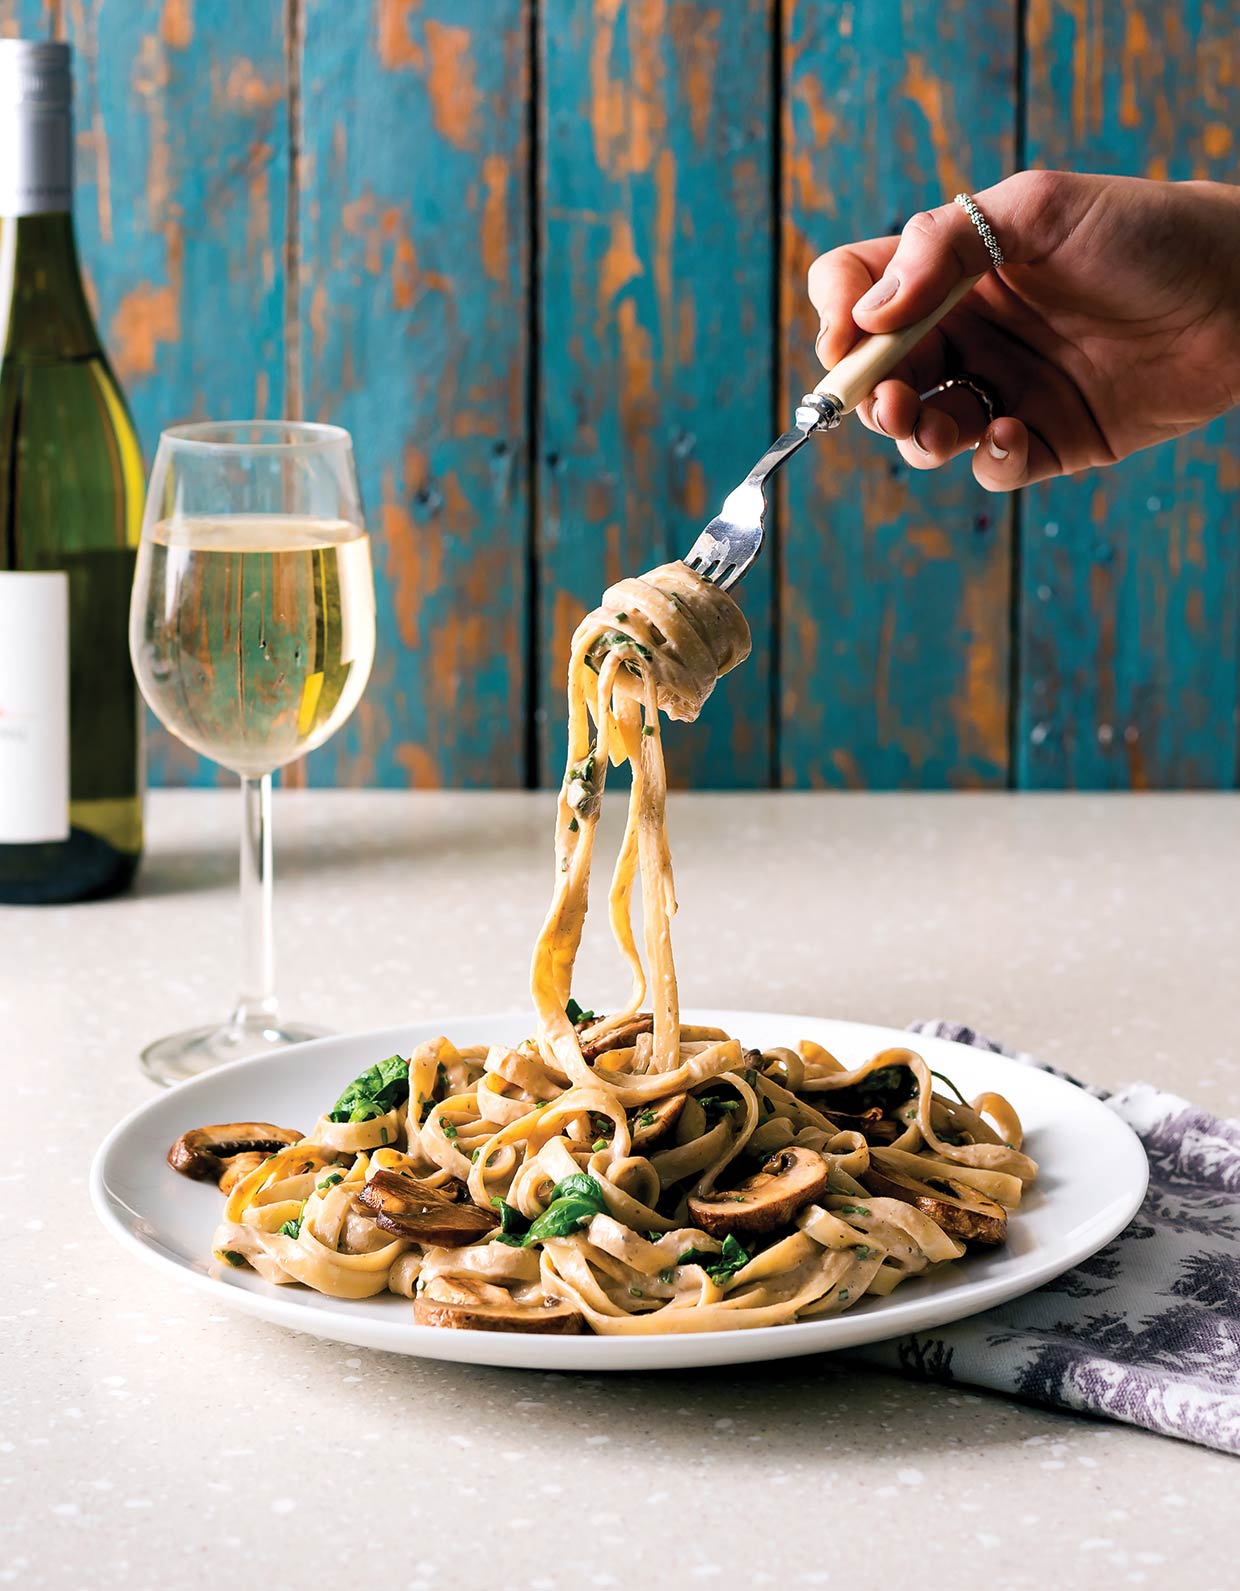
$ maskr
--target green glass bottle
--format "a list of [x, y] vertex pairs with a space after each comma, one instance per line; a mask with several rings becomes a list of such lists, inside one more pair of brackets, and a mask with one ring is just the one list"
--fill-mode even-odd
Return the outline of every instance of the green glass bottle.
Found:
[[0, 903], [66, 902], [113, 894], [132, 881], [142, 847], [141, 727], [127, 644], [128, 598], [141, 521], [144, 480], [140, 446], [122, 394], [105, 357], [82, 286], [71, 214], [71, 87], [69, 46], [59, 43], [0, 40]]

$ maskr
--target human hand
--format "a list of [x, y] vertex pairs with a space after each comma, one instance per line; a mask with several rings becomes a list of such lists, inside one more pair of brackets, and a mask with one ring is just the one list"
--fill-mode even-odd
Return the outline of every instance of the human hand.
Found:
[[[972, 222], [954, 202], [912, 217], [901, 235], [853, 243], [821, 255], [809, 271], [809, 296], [819, 314], [818, 358], [829, 370], [863, 333], [897, 330], [930, 312], [963, 276], [989, 272], [856, 411], [866, 427], [892, 438], [911, 467], [934, 468], [982, 440], [973, 457], [973, 473], [985, 488], [1003, 492], [1046, 477], [1115, 462], [1137, 450], [1198, 427], [1240, 402], [1240, 188], [1027, 170], [974, 195], [1006, 257], [996, 272]], [[922, 403], [917, 395], [955, 373], [982, 377], [1000, 398], [996, 420], [987, 428], [979, 400], [960, 387]]]

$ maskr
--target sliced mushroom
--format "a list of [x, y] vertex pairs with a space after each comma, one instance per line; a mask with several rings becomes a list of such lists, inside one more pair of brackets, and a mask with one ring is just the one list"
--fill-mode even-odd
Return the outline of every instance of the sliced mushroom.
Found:
[[880, 1169], [872, 1162], [860, 1179], [871, 1192], [914, 1205], [925, 1213], [948, 1235], [962, 1241], [996, 1246], [1005, 1242], [1007, 1219], [1003, 1207], [957, 1179], [946, 1177], [923, 1181], [889, 1167]]
[[437, 1277], [414, 1297], [414, 1317], [418, 1324], [457, 1329], [556, 1334], [578, 1334], [585, 1328], [582, 1316], [566, 1300], [545, 1296], [539, 1304], [499, 1303], [486, 1299], [472, 1283], [456, 1278]]
[[[258, 1156], [249, 1169], [255, 1169], [262, 1160], [279, 1151], [303, 1140], [303, 1132], [260, 1122], [240, 1122], [206, 1126], [186, 1132], [172, 1145], [167, 1154], [167, 1162], [176, 1171], [194, 1180], [212, 1180], [223, 1187], [223, 1180], [239, 1157]], [[239, 1177], [233, 1176], [229, 1183], [230, 1188]]]
[[634, 1119], [631, 1141], [634, 1152], [645, 1153], [664, 1141], [672, 1132], [683, 1113], [688, 1096], [680, 1092], [649, 1106], [639, 1108]]
[[856, 1115], [822, 1108], [822, 1114], [843, 1131], [859, 1132], [870, 1144], [884, 1145], [893, 1143], [907, 1130], [906, 1126], [885, 1116], [880, 1108], [874, 1107]]
[[815, 1151], [800, 1147], [786, 1147], [767, 1159], [760, 1171], [729, 1190], [718, 1191], [707, 1197], [692, 1196], [687, 1200], [689, 1214], [694, 1224], [712, 1236], [756, 1236], [774, 1231], [788, 1224], [797, 1211], [827, 1190], [829, 1172], [827, 1161]]
[[[649, 1013], [638, 1013], [618, 1027], [601, 1035], [596, 1039], [588, 1041], [582, 1045], [582, 1056], [589, 1063], [603, 1054], [620, 1048], [632, 1047], [639, 1035], [653, 1033], [653, 1015]], [[599, 1018], [593, 1018], [590, 1025], [597, 1025]]]
[[473, 1242], [500, 1224], [493, 1213], [466, 1202], [455, 1202], [453, 1194], [426, 1182], [394, 1172], [378, 1170], [358, 1194], [359, 1201], [372, 1212], [376, 1225], [388, 1232], [428, 1245], [458, 1247]]

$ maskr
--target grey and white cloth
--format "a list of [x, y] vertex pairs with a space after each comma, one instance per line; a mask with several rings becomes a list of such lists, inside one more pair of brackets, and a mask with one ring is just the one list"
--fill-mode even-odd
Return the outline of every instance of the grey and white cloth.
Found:
[[[1221, 1119], [1149, 1084], [1137, 1083], [1111, 1094], [1089, 1088], [1135, 1130], [1150, 1157], [1150, 1181], [1145, 1201], [1131, 1224], [1100, 1252], [1048, 1284], [1014, 1301], [956, 1324], [873, 1345], [855, 1356], [922, 1379], [978, 1385], [1054, 1407], [1121, 1421], [1228, 1452], [1240, 1453], [1240, 1121]], [[938, 1021], [913, 1024], [913, 1031], [972, 1045], [1036, 1066], [1034, 1058], [1004, 1048], [969, 1028]]]

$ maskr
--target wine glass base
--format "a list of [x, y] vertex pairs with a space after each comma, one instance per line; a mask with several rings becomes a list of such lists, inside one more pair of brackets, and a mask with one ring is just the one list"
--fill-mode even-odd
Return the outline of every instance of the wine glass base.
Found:
[[273, 1019], [244, 1024], [233, 1022], [205, 1026], [174, 1033], [152, 1043], [142, 1051], [139, 1064], [147, 1076], [159, 1085], [167, 1087], [202, 1074], [230, 1061], [275, 1050], [281, 1047], [324, 1036], [329, 1030], [319, 1027]]

